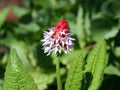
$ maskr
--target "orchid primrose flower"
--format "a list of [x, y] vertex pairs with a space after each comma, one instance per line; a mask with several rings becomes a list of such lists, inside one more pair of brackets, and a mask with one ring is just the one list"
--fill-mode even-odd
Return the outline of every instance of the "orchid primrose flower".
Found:
[[62, 49], [64, 52], [65, 53], [69, 53], [67, 52], [71, 51], [72, 48], [74, 44], [73, 45], [73, 41], [76, 40], [70, 36], [73, 36], [69, 33], [69, 29], [68, 24], [66, 20], [62, 20], [58, 22], [56, 26], [49, 28], [47, 32], [46, 30], [43, 35], [44, 39], [40, 40], [44, 43], [43, 44], [44, 53], [47, 53], [47, 55], [51, 55], [49, 54], [53, 51], [55, 51], [55, 53], [61, 53]]

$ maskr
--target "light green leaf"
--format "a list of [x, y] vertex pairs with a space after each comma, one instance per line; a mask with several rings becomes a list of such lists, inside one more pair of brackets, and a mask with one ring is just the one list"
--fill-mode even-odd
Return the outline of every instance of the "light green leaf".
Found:
[[86, 49], [82, 50], [74, 50], [70, 52], [67, 54], [63, 55], [60, 59], [62, 64], [67, 65], [69, 68], [70, 63], [76, 58], [80, 55], [81, 52], [85, 54], [83, 54], [84, 56], [82, 57], [86, 56], [86, 55], [88, 52], [88, 50], [84, 50]]
[[107, 39], [113, 38], [118, 34], [119, 30], [117, 27], [113, 27], [115, 28], [112, 28], [112, 30], [105, 34], [104, 38]]
[[43, 0], [45, 1], [38, 0], [40, 1], [36, 0], [33, 0], [34, 5], [37, 6], [42, 6], [44, 8], [58, 8], [59, 5], [57, 4], [56, 0]]
[[77, 19], [76, 23], [77, 21], [76, 25], [77, 23], [76, 28], [76, 34], [77, 34], [79, 38], [83, 39], [84, 37], [84, 30], [83, 32], [84, 28], [83, 21], [84, 23], [83, 14], [84, 14], [83, 9], [81, 6], [79, 6], [77, 18]]
[[105, 74], [112, 74], [110, 75], [114, 74], [120, 76], [120, 70], [116, 67], [114, 65], [110, 65], [106, 67], [105, 70]]
[[31, 23], [27, 24], [18, 24], [20, 25], [16, 28], [15, 29], [16, 34], [20, 34], [25, 35], [30, 33], [34, 33], [39, 31], [40, 29], [38, 25], [34, 23]]
[[1, 27], [4, 23], [6, 19], [7, 13], [8, 15], [9, 7], [6, 7], [0, 14], [0, 29]]
[[6, 53], [3, 57], [1, 63], [1, 64], [5, 65], [7, 63], [8, 53]]
[[79, 6], [77, 19], [76, 28], [76, 32], [78, 39], [79, 37], [81, 49], [82, 48], [85, 46], [85, 40], [86, 38], [84, 26], [84, 17], [83, 19], [84, 12], [82, 7], [80, 6]]
[[[40, 90], [46, 90], [48, 87], [48, 85], [52, 84], [54, 81], [56, 77], [55, 69], [53, 72], [53, 70], [49, 71], [51, 70], [47, 71], [46, 69], [44, 73], [44, 70], [42, 68], [38, 67], [33, 69], [30, 71], [31, 75], [35, 78], [33, 78], [39, 89]], [[63, 68], [62, 68], [60, 70], [62, 77], [65, 73], [65, 69]]]
[[39, 90], [43, 90], [47, 88], [48, 86], [48, 84], [50, 84], [54, 81], [55, 77], [55, 73], [51, 73], [48, 75], [44, 73], [39, 69], [41, 68], [37, 68], [37, 69], [31, 71], [31, 74], [34, 78], [34, 80], [37, 85], [39, 89]]
[[91, 20], [90, 13], [91, 12], [87, 11], [86, 10], [84, 23], [85, 33], [85, 38], [86, 42], [92, 41], [91, 40], [91, 35], [92, 37], [91, 32]]
[[84, 63], [82, 54], [80, 54], [79, 58], [73, 61], [73, 62], [71, 66], [67, 79], [65, 85], [65, 90], [80, 90], [83, 77], [83, 67]]
[[16, 6], [16, 7], [13, 8], [13, 11], [18, 18], [20, 18], [29, 12], [30, 11], [26, 8]]
[[115, 48], [115, 53], [118, 58], [120, 55], [120, 46]]
[[5, 77], [4, 90], [38, 90], [38, 89], [32, 78], [28, 73], [22, 64], [20, 59], [19, 58], [15, 49], [13, 49], [10, 54], [8, 59], [8, 63], [6, 68]]
[[89, 88], [84, 90], [98, 90], [100, 86], [102, 81], [103, 73], [107, 63], [106, 54], [106, 42], [103, 40], [102, 40], [98, 42], [94, 47], [88, 56], [87, 61], [86, 60], [87, 64], [85, 65], [85, 69], [86, 79], [85, 77], [86, 81], [84, 82], [86, 82], [84, 88]]
[[6, 38], [2, 40], [1, 39], [1, 43], [9, 47], [11, 48], [9, 49], [15, 48], [17, 52], [19, 57], [23, 63], [23, 64], [26, 68], [30, 68], [29, 61], [28, 60], [28, 56], [27, 58], [29, 51], [29, 45], [26, 43], [22, 41], [17, 41], [19, 40], [15, 38], [12, 34], [8, 33], [8, 34], [7, 38]]

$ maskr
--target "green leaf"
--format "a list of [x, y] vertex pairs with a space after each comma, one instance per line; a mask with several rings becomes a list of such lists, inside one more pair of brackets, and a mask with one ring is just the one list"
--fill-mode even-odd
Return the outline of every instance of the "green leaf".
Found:
[[3, 81], [4, 80], [0, 79], [0, 90], [3, 90]]
[[15, 33], [18, 34], [26, 35], [27, 34], [31, 33], [35, 33], [39, 31], [40, 29], [38, 25], [34, 23], [30, 23], [28, 24], [19, 24], [17, 28], [13, 28], [15, 29]]
[[1, 12], [0, 13], [0, 29], [1, 27], [4, 23], [6, 19], [7, 13], [8, 15], [9, 7], [7, 7]]
[[26, 8], [15, 6], [13, 9], [13, 11], [18, 18], [20, 18], [30, 12], [29, 11], [27, 8]]
[[10, 54], [8, 59], [8, 63], [6, 68], [5, 77], [4, 90], [38, 90], [38, 89], [32, 78], [28, 73], [22, 64], [20, 59], [19, 58], [15, 49], [13, 49]]
[[113, 27], [112, 30], [105, 34], [104, 38], [107, 39], [113, 38], [118, 34], [119, 30], [117, 27]]
[[[53, 84], [54, 81], [56, 77], [56, 75], [55, 71], [50, 70], [52, 71], [47, 71], [47, 70], [46, 68], [45, 73], [42, 68], [38, 67], [33, 69], [30, 71], [31, 75], [35, 78], [33, 78], [39, 89], [40, 90], [48, 90], [46, 89], [50, 86], [47, 86]], [[65, 72], [65, 69], [63, 68], [60, 70], [62, 77]]]
[[7, 63], [8, 53], [6, 53], [3, 57], [1, 61], [1, 64], [5, 65]]
[[[4, 46], [5, 45], [10, 48], [10, 49], [15, 48], [21, 61], [22, 61], [24, 66], [26, 67], [24, 68], [30, 68], [28, 57], [29, 51], [29, 45], [23, 41], [20, 41], [11, 34], [9, 32], [7, 36], [5, 39], [1, 40], [1, 42]], [[5, 63], [5, 62], [4, 61], [4, 63]]]
[[65, 90], [80, 90], [83, 77], [83, 67], [84, 63], [82, 54], [80, 54], [80, 57], [76, 60], [74, 60], [72, 64], [67, 78], [65, 86]]
[[[102, 17], [102, 19], [100, 19], [93, 21], [92, 32], [92, 39], [95, 41], [99, 41], [101, 39], [110, 39], [115, 37], [119, 32], [119, 26], [113, 26], [108, 23], [106, 24], [108, 25], [105, 25], [106, 21], [106, 19], [105, 21]], [[97, 23], [98, 22], [100, 23]], [[112, 26], [112, 27], [111, 28], [111, 26]], [[98, 29], [98, 27], [99, 27], [99, 28]], [[97, 34], [98, 33], [100, 34]]]
[[85, 27], [85, 31], [86, 33], [85, 32], [86, 36], [86, 40], [89, 41], [91, 40], [91, 26], [90, 13], [87, 11], [85, 15], [85, 23], [84, 21], [85, 25], [84, 29]]
[[112, 74], [110, 75], [114, 74], [120, 76], [120, 72], [119, 68], [116, 67], [116, 66], [109, 64], [111, 65], [108, 65], [105, 69], [105, 74]]
[[83, 54], [84, 56], [83, 57], [87, 55], [88, 51], [89, 50], [84, 49], [82, 50], [74, 50], [70, 52], [69, 53], [64, 55], [61, 57], [60, 56], [61, 63], [68, 66], [69, 68], [70, 63], [76, 58], [80, 55], [81, 52], [85, 54]]
[[84, 90], [98, 90], [100, 86], [102, 81], [103, 73], [107, 63], [106, 54], [106, 42], [103, 40], [102, 40], [98, 42], [94, 47], [88, 56], [87, 61], [86, 60], [87, 64], [85, 66], [85, 75], [86, 73], [85, 79], [86, 79], [84, 88], [89, 88]]
[[117, 57], [120, 57], [120, 46], [115, 48], [115, 53]]
[[38, 0], [40, 1], [37, 0], [33, 0], [34, 5], [37, 6], [42, 6], [44, 8], [58, 8], [59, 5], [58, 4], [56, 1], [57, 0], [43, 0], [45, 1]]
[[76, 34], [80, 41], [80, 45], [82, 49], [85, 45], [85, 38], [86, 38], [84, 26], [84, 17], [83, 19], [84, 12], [83, 8], [80, 6], [79, 5], [78, 13], [76, 27], [76, 31], [75, 29], [76, 33]]

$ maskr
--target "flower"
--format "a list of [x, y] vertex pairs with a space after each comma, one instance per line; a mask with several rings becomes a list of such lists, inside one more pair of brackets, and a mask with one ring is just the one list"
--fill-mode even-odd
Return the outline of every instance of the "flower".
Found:
[[49, 53], [46, 55], [51, 55], [49, 54], [53, 51], [55, 51], [55, 53], [61, 53], [62, 49], [63, 49], [65, 53], [69, 53], [67, 52], [71, 51], [73, 45], [73, 41], [76, 40], [70, 37], [73, 36], [69, 33], [69, 29], [68, 24], [66, 20], [62, 20], [58, 22], [56, 26], [49, 28], [48, 31], [44, 31], [43, 35], [44, 39], [40, 40], [44, 43], [43, 44], [44, 53]]

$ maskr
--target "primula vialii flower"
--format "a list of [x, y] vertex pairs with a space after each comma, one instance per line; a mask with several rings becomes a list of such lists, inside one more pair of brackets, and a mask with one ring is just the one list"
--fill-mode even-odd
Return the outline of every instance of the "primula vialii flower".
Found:
[[62, 20], [58, 22], [56, 26], [49, 28], [48, 31], [45, 31], [43, 37], [45, 38], [40, 41], [44, 42], [43, 45], [44, 53], [49, 53], [46, 55], [51, 55], [49, 54], [53, 51], [55, 51], [55, 53], [61, 53], [62, 48], [66, 54], [67, 53], [70, 51], [71, 51], [73, 44], [73, 40], [76, 40], [72, 38], [71, 39], [71, 34], [69, 33], [69, 29], [68, 24], [66, 20]]

